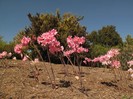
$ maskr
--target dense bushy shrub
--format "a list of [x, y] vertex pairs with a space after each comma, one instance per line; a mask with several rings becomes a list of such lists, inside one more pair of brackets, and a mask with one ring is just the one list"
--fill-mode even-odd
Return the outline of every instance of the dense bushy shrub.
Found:
[[121, 48], [121, 53], [119, 58], [121, 62], [121, 65], [122, 69], [127, 70], [129, 68], [127, 64], [127, 62], [133, 59], [133, 55], [132, 57], [133, 51], [133, 46], [131, 45], [125, 45], [127, 46], [123, 46], [122, 50]]
[[99, 44], [98, 44], [91, 46], [90, 51], [91, 58], [98, 57], [96, 56], [104, 55], [110, 48], [105, 47]]

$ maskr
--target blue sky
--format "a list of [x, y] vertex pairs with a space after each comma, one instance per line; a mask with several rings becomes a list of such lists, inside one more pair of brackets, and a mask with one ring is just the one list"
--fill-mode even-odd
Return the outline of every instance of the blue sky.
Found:
[[98, 30], [107, 25], [112, 25], [116, 26], [116, 30], [120, 35], [123, 39], [129, 34], [133, 37], [133, 0], [0, 0], [0, 35], [3, 36], [3, 39], [8, 42], [11, 41], [16, 34], [27, 26], [31, 25], [30, 24], [30, 22], [27, 16], [28, 13], [34, 14], [35, 15], [37, 13], [52, 13], [54, 14], [57, 9], [59, 9], [62, 15], [63, 14], [67, 12], [74, 13], [72, 14], [77, 15], [84, 16], [84, 18], [80, 23], [85, 26], [87, 27], [87, 32], [90, 32], [94, 30]]

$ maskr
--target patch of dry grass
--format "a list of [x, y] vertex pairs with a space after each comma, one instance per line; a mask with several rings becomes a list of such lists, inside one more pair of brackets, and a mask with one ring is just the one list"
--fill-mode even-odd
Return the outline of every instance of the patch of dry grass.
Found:
[[[79, 85], [79, 80], [75, 79], [75, 75], [72, 71], [72, 67], [71, 65], [67, 65], [69, 73], [69, 75], [68, 76], [64, 76], [64, 74], [63, 65], [59, 64], [52, 64], [55, 72], [57, 88], [52, 90], [49, 78], [43, 65], [41, 62], [37, 64], [37, 66], [39, 70], [39, 82], [35, 80], [35, 79], [32, 73], [35, 69], [34, 66], [30, 65], [30, 62], [26, 62], [15, 60], [6, 60], [6, 65], [1, 64], [2, 59], [0, 62], [0, 99], [123, 99], [132, 99], [133, 97], [133, 80], [132, 80], [128, 77], [128, 73], [126, 71], [116, 70], [117, 77], [118, 78], [114, 79], [114, 75], [112, 70], [103, 68], [82, 67], [82, 72], [83, 70], [82, 76], [83, 84], [85, 88], [85, 92], [81, 92]], [[46, 66], [50, 72], [50, 64], [46, 62]], [[77, 69], [76, 65], [74, 69]]]

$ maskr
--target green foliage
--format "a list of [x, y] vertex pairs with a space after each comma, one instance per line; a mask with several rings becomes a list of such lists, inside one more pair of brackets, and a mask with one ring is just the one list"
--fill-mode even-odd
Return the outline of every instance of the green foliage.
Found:
[[133, 37], [132, 39], [131, 35], [127, 35], [125, 44], [129, 45], [133, 45]]
[[133, 45], [127, 45], [123, 46], [123, 48], [121, 49], [121, 53], [119, 58], [121, 62], [122, 68], [123, 70], [127, 70], [129, 68], [127, 64], [127, 62], [133, 59], [133, 55], [132, 57], [133, 51]]
[[5, 47], [7, 43], [4, 41], [2, 36], [0, 36], [0, 52], [4, 51], [5, 49]]
[[119, 58], [121, 62], [122, 68], [123, 70], [127, 70], [129, 68], [127, 64], [128, 61], [133, 60], [133, 55], [132, 57], [133, 51], [133, 38], [129, 35], [127, 35], [126, 40], [121, 48], [121, 54]]
[[106, 26], [108, 27], [103, 27], [102, 29], [98, 31], [99, 35], [99, 42], [104, 45], [107, 46], [112, 46], [110, 47], [122, 44], [122, 39], [118, 33], [116, 31], [115, 26]]
[[91, 58], [94, 58], [99, 56], [102, 55], [106, 54], [106, 52], [111, 48], [108, 48], [98, 44], [91, 46], [90, 50]]
[[111, 25], [109, 26], [103, 27], [103, 28], [97, 31], [93, 31], [90, 35], [89, 33], [88, 36], [87, 35], [89, 41], [93, 44], [99, 44], [106, 47], [111, 47], [119, 45], [122, 45], [123, 44], [122, 39], [118, 33], [115, 28], [116, 27]]
[[87, 36], [88, 41], [92, 44], [98, 44], [99, 43], [98, 40], [98, 35], [97, 31], [92, 31], [90, 35], [89, 33]]
[[133, 96], [129, 96], [125, 95], [121, 98], [124, 99], [133, 99]]
[[9, 52], [13, 52], [14, 48], [14, 43], [12, 42], [8, 42], [10, 43], [5, 42], [1, 36], [0, 37], [0, 52], [5, 51]]
[[20, 41], [25, 34], [25, 31], [23, 30], [21, 30], [14, 38], [12, 43], [16, 44], [20, 43]]
[[14, 52], [14, 48], [15, 44], [12, 42], [8, 42], [10, 43], [6, 44], [4, 49], [6, 50], [4, 51], [11, 52], [13, 53]]

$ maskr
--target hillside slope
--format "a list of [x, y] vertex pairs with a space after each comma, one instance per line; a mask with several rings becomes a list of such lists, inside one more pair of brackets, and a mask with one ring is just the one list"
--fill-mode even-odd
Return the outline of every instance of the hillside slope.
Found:
[[[64, 69], [63, 65], [59, 64], [52, 64], [56, 78], [56, 85], [57, 83], [56, 89], [52, 89], [48, 75], [46, 71], [45, 65], [48, 69], [50, 73], [50, 64], [46, 62], [44, 67], [44, 63], [40, 62], [36, 64], [37, 69], [38, 67], [39, 73], [39, 82], [35, 79], [33, 73], [35, 69], [35, 66], [30, 64], [30, 62], [26, 62], [15, 60], [0, 60], [0, 99], [133, 99], [133, 79], [131, 80], [128, 75], [127, 71], [116, 70], [116, 80], [114, 75], [114, 71], [110, 69], [101, 68], [87, 67], [82, 67], [82, 79], [85, 89], [84, 93], [79, 90], [80, 83], [79, 85], [79, 79], [76, 79], [77, 76], [72, 72], [72, 67], [71, 65], [67, 65], [69, 73], [69, 75], [64, 77]], [[74, 68], [77, 69], [76, 65]]]

